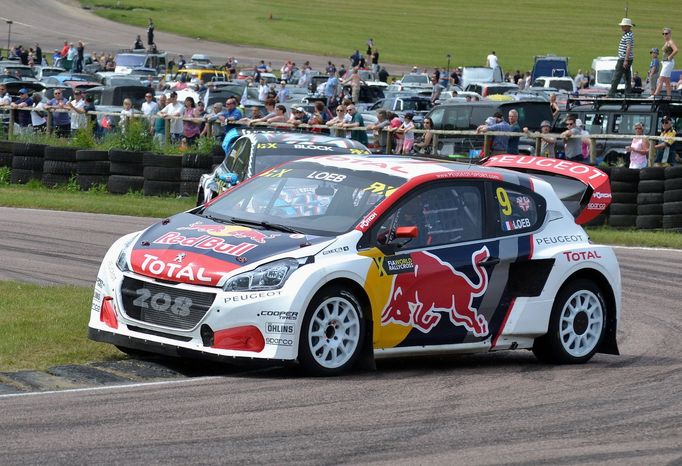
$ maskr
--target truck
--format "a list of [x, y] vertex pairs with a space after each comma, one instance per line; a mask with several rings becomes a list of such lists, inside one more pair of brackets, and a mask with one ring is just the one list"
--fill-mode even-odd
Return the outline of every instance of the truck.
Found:
[[136, 50], [128, 49], [119, 51], [115, 57], [115, 72], [121, 74], [129, 74], [133, 69], [140, 68], [152, 68], [157, 70], [157, 72], [165, 72], [167, 65], [167, 53], [161, 51], [154, 53], [143, 50]]
[[[619, 57], [608, 56], [606, 57], [597, 57], [592, 60], [591, 70], [594, 77], [594, 81], [590, 83], [593, 88], [610, 89], [618, 58]], [[623, 90], [625, 87], [624, 79], [622, 79], [618, 86], [618, 90]]]
[[568, 68], [568, 57], [561, 57], [551, 54], [547, 55], [539, 56], [534, 56], [534, 63], [531, 75], [531, 82], [535, 82], [540, 77], [569, 77]]

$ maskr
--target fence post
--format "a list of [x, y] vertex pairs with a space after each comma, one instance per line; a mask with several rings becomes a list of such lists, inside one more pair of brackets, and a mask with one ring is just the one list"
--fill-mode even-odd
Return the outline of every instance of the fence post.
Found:
[[47, 134], [51, 134], [52, 130], [53, 122], [53, 114], [52, 110], [48, 110], [47, 113], [47, 126], [46, 128]]
[[8, 131], [8, 138], [10, 141], [13, 137], [14, 131], [14, 118], [15, 112], [12, 110], [10, 110], [9, 115], [10, 115]]
[[387, 154], [392, 154], [391, 145], [393, 135], [393, 133], [386, 130], [387, 129], [382, 129], [382, 131], [386, 131], [387, 133], [387, 141], [386, 150]]
[[590, 163], [594, 165], [596, 162], [596, 144], [594, 139], [590, 138], [589, 141], [589, 147]]
[[537, 136], [535, 138], [535, 156], [539, 156], [542, 155], [541, 152], [541, 137]]
[[654, 139], [650, 139], [649, 142], [648, 164], [649, 167], [653, 167], [656, 156], [656, 150], [655, 146], [657, 141]]
[[481, 157], [484, 157], [490, 155], [492, 154], [488, 154], [488, 149], [489, 137], [488, 133], [484, 133], [484, 141], [482, 153]]
[[168, 146], [171, 142], [171, 135], [170, 131], [171, 121], [168, 117], [164, 116], [165, 123], [164, 124], [165, 138], [164, 136], [165, 142]]
[[432, 137], [432, 152], [431, 150], [432, 155], [439, 155], [438, 150], [438, 134], [433, 134]]

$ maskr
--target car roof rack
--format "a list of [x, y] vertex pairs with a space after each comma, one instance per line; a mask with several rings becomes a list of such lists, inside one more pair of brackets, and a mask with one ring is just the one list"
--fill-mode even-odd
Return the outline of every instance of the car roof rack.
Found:
[[596, 95], [589, 95], [569, 96], [567, 100], [567, 110], [571, 110], [574, 107], [580, 105], [592, 105], [596, 110], [605, 105], [620, 105], [621, 110], [626, 110], [633, 105], [647, 105], [651, 106], [651, 110], [654, 111], [667, 108], [671, 106], [678, 106], [682, 105], [682, 96], [679, 92], [675, 92], [670, 99], [664, 96], [648, 97], [608, 97]]

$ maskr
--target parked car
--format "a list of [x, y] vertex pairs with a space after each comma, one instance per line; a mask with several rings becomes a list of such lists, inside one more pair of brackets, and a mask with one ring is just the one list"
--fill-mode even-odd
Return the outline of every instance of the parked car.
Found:
[[[513, 109], [519, 113], [519, 124], [522, 128], [527, 127], [532, 131], [539, 131], [542, 120], [552, 121], [552, 113], [548, 102], [532, 100], [498, 101], [484, 100], [476, 102], [460, 102], [448, 103], [436, 106], [427, 115], [433, 122], [433, 129], [440, 130], [475, 130], [497, 111], [501, 112], [506, 119], [509, 111]], [[483, 135], [439, 135], [436, 150], [437, 154], [442, 156], [459, 155], [478, 157], [483, 145]], [[521, 153], [532, 153], [534, 146], [529, 144], [519, 146]]]
[[422, 73], [410, 73], [403, 76], [400, 81], [401, 90], [413, 89], [424, 90], [430, 90], [434, 87], [428, 74]]
[[[558, 133], [566, 130], [566, 119], [570, 115], [580, 119], [585, 125], [585, 129], [592, 135], [631, 135], [635, 134], [634, 124], [642, 123], [645, 135], [658, 136], [661, 130], [661, 121], [664, 115], [671, 117], [674, 127], [677, 131], [682, 131], [682, 99], [678, 94], [674, 100], [654, 100], [639, 98], [631, 98], [625, 99], [621, 102], [615, 102], [611, 99], [596, 97], [589, 98], [585, 96], [574, 98], [569, 98], [567, 108], [560, 112], [553, 124], [551, 132]], [[619, 161], [629, 165], [629, 155], [624, 148], [630, 144], [630, 138], [620, 139], [601, 139], [594, 139], [595, 153], [599, 161], [615, 164]], [[557, 150], [561, 150], [563, 144], [559, 140]]]
[[480, 83], [486, 82], [493, 83], [499, 83], [504, 81], [504, 75], [501, 67], [498, 66], [494, 68], [475, 66], [466, 66], [462, 68], [460, 85], [464, 90], [471, 83], [477, 82]]
[[465, 91], [470, 92], [475, 92], [483, 97], [487, 97], [493, 95], [499, 95], [504, 94], [508, 91], [518, 89], [518, 86], [514, 84], [505, 82], [492, 83], [488, 82], [474, 82], [466, 85]]
[[104, 117], [108, 119], [108, 124], [113, 125], [117, 125], [120, 119], [119, 114], [123, 107], [123, 101], [127, 98], [131, 99], [134, 111], [140, 111], [146, 93], [154, 93], [153, 89], [138, 85], [132, 86], [116, 86], [106, 87], [102, 86], [94, 87], [85, 91], [85, 95], [91, 95], [97, 111], [113, 113], [115, 115], [97, 115], [98, 123], [102, 126]]
[[[607, 207], [610, 193], [607, 175], [595, 168], [563, 161], [532, 157], [522, 161], [510, 156], [488, 160], [488, 167], [404, 157], [333, 155], [292, 161], [259, 174], [208, 204], [174, 216], [117, 240], [105, 255], [96, 278], [88, 328], [89, 339], [116, 345], [121, 351], [233, 361], [296, 362], [313, 375], [334, 375], [346, 372], [359, 362], [371, 368], [375, 358], [528, 349], [545, 363], [576, 364], [588, 362], [596, 353], [619, 354], [616, 338], [621, 314], [621, 275], [613, 248], [592, 243], [576, 219], [572, 202], [554, 192], [553, 185], [538, 176], [512, 171], [531, 168], [542, 174], [562, 176], [573, 194], [580, 191], [600, 194], [599, 208], [586, 204], [576, 210], [595, 215]], [[549, 167], [527, 162], [558, 162]]]
[[[202, 175], [198, 188], [197, 205], [201, 205], [209, 201], [229, 187], [257, 174], [282, 163], [300, 158], [321, 155], [357, 153], [355, 154], [370, 154], [369, 148], [360, 143], [346, 138], [323, 136], [306, 133], [296, 133], [262, 132], [254, 130], [239, 129], [234, 131], [234, 135], [242, 135], [229, 144], [225, 160], [214, 169], [212, 173]], [[225, 137], [233, 136], [229, 134]]]
[[381, 109], [390, 111], [403, 118], [406, 113], [413, 113], [413, 121], [417, 127], [421, 127], [424, 116], [433, 108], [430, 98], [418, 95], [399, 94], [392, 97], [381, 99], [367, 109], [375, 113]]
[[565, 92], [572, 93], [578, 90], [572, 77], [539, 77], [533, 82], [532, 86], [535, 87], [553, 88]]
[[13, 76], [21, 80], [26, 81], [37, 81], [37, 79], [32, 68], [15, 61], [0, 61], [0, 74], [5, 74]]
[[34, 66], [35, 74], [36, 79], [41, 80], [45, 78], [59, 74], [66, 71], [66, 70], [60, 67], [48, 66]]

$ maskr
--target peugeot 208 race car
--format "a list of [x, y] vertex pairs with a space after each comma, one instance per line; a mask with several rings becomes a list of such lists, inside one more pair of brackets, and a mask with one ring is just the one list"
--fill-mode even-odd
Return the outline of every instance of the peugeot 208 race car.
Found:
[[[97, 278], [89, 323], [89, 336], [94, 340], [111, 343], [122, 349], [198, 357], [253, 360], [296, 361], [314, 374], [337, 374], [350, 368], [360, 358], [371, 366], [372, 358], [431, 353], [474, 352], [529, 348], [543, 361], [555, 363], [583, 363], [597, 352], [617, 354], [616, 333], [620, 312], [621, 281], [617, 260], [611, 248], [592, 244], [575, 218], [588, 220], [605, 208], [610, 199], [609, 179], [596, 168], [564, 161], [530, 157], [502, 156], [487, 160], [484, 166], [387, 156], [331, 155], [292, 161], [251, 178], [206, 205], [179, 214], [116, 241], [105, 256]], [[545, 178], [556, 176], [557, 193]]]

